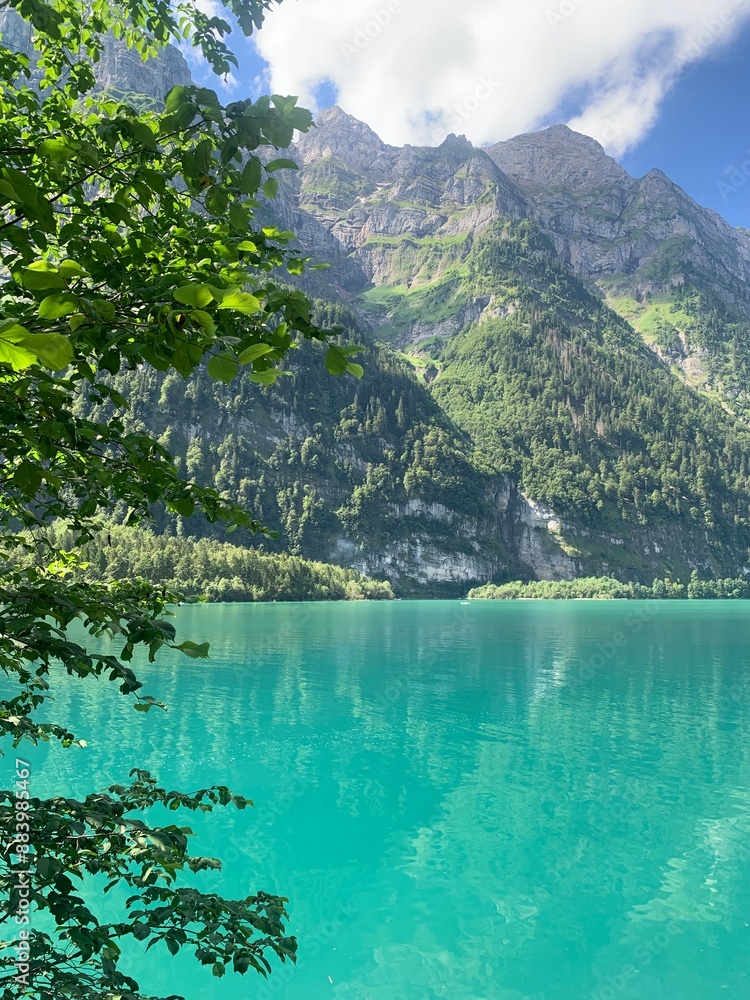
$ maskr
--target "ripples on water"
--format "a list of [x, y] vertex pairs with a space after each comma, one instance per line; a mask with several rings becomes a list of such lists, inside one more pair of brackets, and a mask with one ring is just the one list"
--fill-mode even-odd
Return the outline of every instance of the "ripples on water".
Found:
[[56, 711], [91, 743], [89, 749], [38, 755], [37, 789], [83, 793], [124, 777], [134, 764], [150, 767], [166, 784], [192, 788], [221, 781], [255, 799], [254, 812], [224, 813], [196, 823], [201, 853], [219, 852], [228, 862], [225, 873], [203, 883], [235, 896], [260, 888], [291, 896], [292, 928], [301, 941], [300, 966], [275, 972], [268, 984], [231, 977], [218, 982], [184, 962], [149, 953], [149, 988], [184, 992], [189, 1000], [285, 997], [289, 1000], [705, 1000], [749, 1000], [750, 991], [750, 604], [689, 603], [455, 604], [186, 607], [179, 612], [180, 635], [212, 641], [210, 664], [173, 659], [146, 671], [148, 692], [170, 704], [170, 713], [135, 714], [104, 684], [60, 683]]

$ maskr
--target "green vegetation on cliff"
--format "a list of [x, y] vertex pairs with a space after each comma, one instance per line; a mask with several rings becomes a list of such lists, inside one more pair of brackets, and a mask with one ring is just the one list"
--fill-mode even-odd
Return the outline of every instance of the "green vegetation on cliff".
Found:
[[[473, 463], [471, 442], [440, 409], [406, 363], [386, 348], [366, 346], [361, 356], [365, 372], [362, 379], [320, 379], [322, 348], [309, 344], [296, 351], [288, 366], [293, 374], [268, 388], [240, 380], [228, 386], [210, 379], [204, 367], [196, 372], [189, 385], [175, 373], [164, 374], [146, 366], [121, 372], [111, 380], [116, 390], [134, 401], [125, 424], [134, 431], [148, 428], [175, 457], [179, 471], [246, 505], [265, 526], [279, 534], [276, 540], [241, 530], [230, 537], [222, 525], [163, 512], [158, 515], [159, 527], [179, 536], [213, 537], [326, 562], [341, 560], [343, 551], [387, 552], [395, 543], [406, 545], [416, 536], [439, 543], [447, 553], [462, 555], [472, 550], [449, 523], [426, 519], [423, 509], [432, 504], [490, 524], [493, 516], [489, 493], [492, 480]], [[320, 322], [345, 324], [353, 340], [355, 319], [344, 309], [317, 302], [316, 316]], [[105, 418], [111, 411], [82, 396], [77, 403], [79, 414]], [[503, 553], [500, 541], [487, 537], [487, 551]], [[114, 513], [122, 522], [128, 513], [123, 507]]]
[[[382, 324], [372, 337], [355, 306], [315, 302], [318, 322], [340, 326], [362, 346], [363, 379], [319, 381], [320, 347], [305, 344], [288, 366], [293, 375], [269, 387], [249, 383], [220, 384], [199, 369], [192, 382], [145, 367], [119, 372], [113, 387], [134, 401], [127, 427], [154, 432], [185, 474], [248, 506], [279, 538], [263, 541], [265, 549], [329, 563], [365, 564], [378, 576], [385, 555], [397, 549], [401, 566], [392, 578], [401, 593], [418, 594], [419, 560], [427, 545], [445, 564], [474, 565], [478, 552], [488, 570], [467, 568], [465, 578], [525, 576], [515, 525], [497, 521], [504, 473], [532, 500], [546, 504], [576, 530], [549, 540], [590, 574], [610, 573], [646, 582], [657, 576], [686, 575], [696, 565], [719, 577], [738, 573], [750, 550], [750, 430], [718, 403], [692, 391], [658, 359], [635, 330], [570, 273], [532, 222], [503, 222], [461, 246], [462, 267], [424, 285], [373, 288], [363, 299]], [[654, 336], [665, 350], [678, 349], [679, 333], [695, 303], [685, 292], [678, 312], [669, 298], [649, 306]], [[176, 535], [228, 539], [222, 526], [161, 512], [158, 525]], [[423, 329], [451, 315], [458, 331], [421, 341]], [[372, 342], [387, 328], [397, 330], [402, 352]], [[102, 415], [101, 408], [82, 398], [78, 404], [83, 415]], [[419, 241], [413, 241], [411, 268], [420, 269]], [[243, 531], [233, 540], [250, 547], [259, 541]], [[658, 533], [658, 547], [644, 540], [643, 530]], [[419, 341], [406, 348], [410, 329], [419, 329]]]
[[515, 473], [530, 496], [583, 523], [628, 522], [639, 525], [683, 521], [711, 529], [726, 543], [747, 549], [750, 499], [750, 431], [716, 404], [690, 391], [648, 350], [633, 329], [574, 278], [530, 222], [506, 224], [478, 240], [471, 259], [473, 292], [493, 296], [485, 317], [454, 337], [441, 355], [442, 371], [432, 388], [435, 399], [472, 440], [495, 470]]
[[625, 599], [648, 600], [721, 599], [750, 600], [750, 580], [743, 578], [736, 579], [700, 580], [696, 573], [688, 584], [667, 580], [654, 580], [651, 586], [631, 582], [625, 583], [611, 577], [589, 577], [568, 581], [546, 581], [514, 582], [498, 585], [491, 584], [471, 590], [468, 597], [473, 600], [518, 600], [522, 599], [553, 600], [596, 599], [604, 600]]

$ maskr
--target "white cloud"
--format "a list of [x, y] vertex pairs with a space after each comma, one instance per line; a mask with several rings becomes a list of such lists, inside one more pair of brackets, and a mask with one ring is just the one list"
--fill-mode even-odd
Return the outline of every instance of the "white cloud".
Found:
[[464, 133], [477, 144], [496, 141], [559, 119], [560, 105], [574, 99], [581, 110], [569, 124], [601, 140], [615, 156], [636, 144], [656, 121], [662, 99], [683, 68], [725, 44], [750, 17], [750, 0], [460, 0], [299, 0], [288, 0], [270, 14], [256, 44], [269, 65], [273, 91], [296, 94], [312, 108], [317, 85], [328, 80], [338, 88], [341, 107], [371, 125], [385, 140], [396, 144], [431, 142], [451, 131]]

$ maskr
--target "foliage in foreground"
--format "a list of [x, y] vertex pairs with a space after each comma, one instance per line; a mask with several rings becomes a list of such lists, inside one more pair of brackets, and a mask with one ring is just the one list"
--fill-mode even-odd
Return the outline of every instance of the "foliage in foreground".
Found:
[[597, 577], [581, 578], [570, 581], [547, 581], [513, 582], [498, 585], [490, 584], [474, 589], [469, 593], [469, 599], [482, 600], [507, 600], [530, 599], [554, 600], [591, 599], [681, 600], [688, 599], [700, 599], [745, 600], [750, 599], [750, 579], [744, 578], [733, 579], [701, 580], [695, 572], [688, 584], [667, 580], [655, 580], [650, 587], [636, 582], [623, 582], [611, 577]]
[[[372, 580], [355, 571], [282, 553], [269, 553], [213, 540], [158, 536], [147, 530], [113, 526], [98, 534], [82, 548], [80, 555], [84, 565], [83, 579], [97, 583], [128, 579], [141, 579], [192, 598], [201, 597], [212, 602], [391, 600], [395, 597], [389, 582]], [[73, 540], [69, 534], [58, 539], [61, 548]]]
[[[71, 557], [38, 529], [60, 520], [83, 545], [112, 507], [124, 508], [129, 525], [149, 518], [154, 503], [183, 518], [200, 511], [210, 520], [260, 530], [250, 511], [212, 490], [184, 480], [165, 446], [123, 422], [129, 402], [111, 385], [111, 374], [147, 366], [188, 378], [203, 364], [211, 378], [228, 383], [242, 371], [253, 382], [271, 386], [283, 373], [282, 362], [297, 338], [326, 342], [325, 366], [335, 374], [361, 374], [334, 330], [322, 330], [311, 321], [310, 302], [287, 282], [306, 265], [289, 250], [293, 235], [253, 223], [259, 196], [274, 197], [277, 171], [294, 165], [273, 155], [313, 121], [290, 97], [223, 102], [208, 87], [175, 87], [158, 108], [95, 92], [94, 68], [109, 33], [146, 59], [171, 41], [193, 43], [219, 75], [236, 63], [224, 40], [232, 27], [188, 0], [132, 0], [126, 6], [104, 0], [10, 0], [0, 6], [0, 24], [19, 17], [31, 26], [30, 48], [21, 54], [0, 43], [0, 541], [0, 666], [6, 676], [0, 700], [0, 728], [6, 746], [52, 741], [63, 747], [83, 744], [55, 712], [53, 677], [62, 670], [88, 684], [106, 678], [142, 712], [160, 704], [145, 693], [131, 665], [136, 655], [153, 660], [165, 644], [193, 656], [206, 655], [204, 644], [175, 641], [175, 628], [164, 618], [176, 595], [143, 582], [92, 583], [71, 572]], [[235, 901], [177, 886], [181, 874], [219, 867], [219, 861], [189, 856], [185, 826], [147, 824], [150, 807], [207, 811], [217, 806], [248, 804], [221, 786], [188, 794], [164, 790], [136, 766], [132, 784], [78, 799], [36, 797], [23, 749], [16, 749], [13, 788], [0, 793], [0, 827], [4, 832], [0, 864], [0, 999], [153, 1000], [153, 993], [120, 969], [122, 942], [189, 950], [218, 977], [226, 971], [270, 973], [272, 957], [294, 961], [297, 942], [285, 934], [286, 899], [257, 892]], [[259, 26], [275, 0], [228, 0], [228, 14], [247, 35]], [[67, 636], [74, 622], [93, 636], [117, 639], [119, 655], [97, 652]], [[120, 921], [108, 922], [100, 911], [102, 891], [127, 892]], [[105, 421], [75, 411], [82, 394], [109, 410]]]

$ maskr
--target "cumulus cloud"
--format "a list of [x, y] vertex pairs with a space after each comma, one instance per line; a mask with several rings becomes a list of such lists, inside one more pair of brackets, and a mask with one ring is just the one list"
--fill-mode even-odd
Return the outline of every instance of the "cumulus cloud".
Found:
[[449, 132], [463, 132], [477, 144], [497, 141], [560, 119], [562, 107], [577, 108], [568, 124], [602, 141], [615, 156], [638, 143], [657, 119], [661, 101], [683, 69], [728, 42], [750, 16], [749, 0], [460, 0], [305, 0], [288, 0], [270, 14], [256, 45], [269, 64], [273, 91], [298, 94], [306, 105], [315, 108], [315, 93], [323, 82], [335, 85], [342, 108], [371, 125], [385, 140], [396, 144], [436, 142]]

